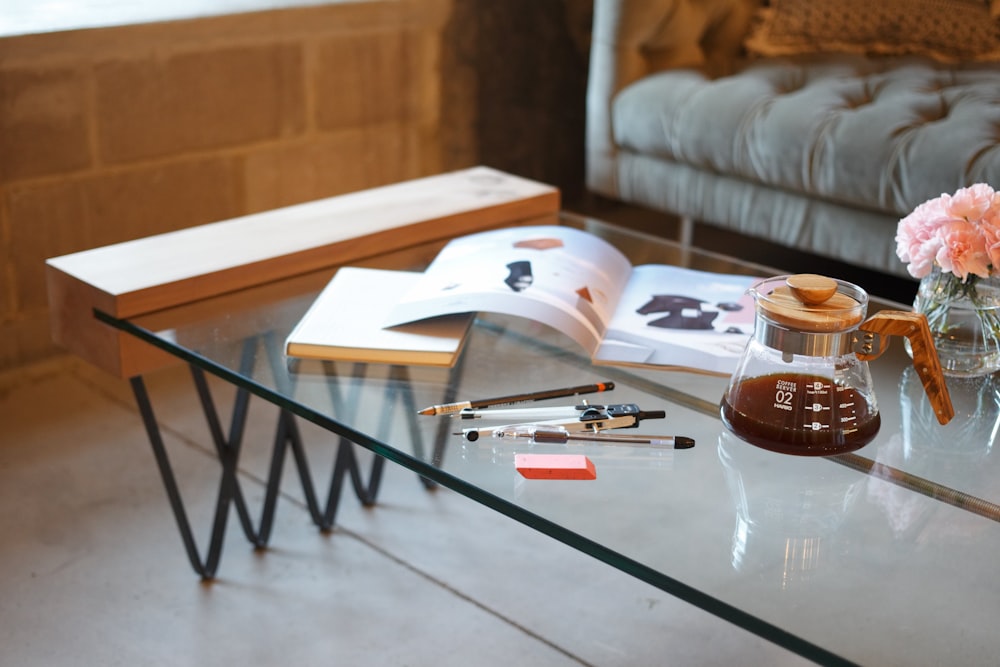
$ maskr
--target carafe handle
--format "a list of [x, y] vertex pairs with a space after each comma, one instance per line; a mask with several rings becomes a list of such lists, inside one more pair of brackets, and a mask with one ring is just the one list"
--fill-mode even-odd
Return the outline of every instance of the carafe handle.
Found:
[[857, 356], [864, 361], [869, 361], [881, 355], [888, 346], [888, 341], [882, 337], [893, 335], [904, 336], [910, 341], [913, 363], [940, 424], [947, 424], [954, 416], [954, 410], [926, 317], [920, 313], [906, 311], [884, 310], [873, 315], [859, 325], [859, 331], [878, 336], [861, 336], [861, 349], [856, 351]]

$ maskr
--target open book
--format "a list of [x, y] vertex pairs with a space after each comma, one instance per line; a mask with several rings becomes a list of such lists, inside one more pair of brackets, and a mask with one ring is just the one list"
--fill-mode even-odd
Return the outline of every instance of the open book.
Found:
[[753, 301], [746, 291], [756, 277], [709, 273], [667, 265], [632, 265], [617, 248], [597, 236], [572, 228], [557, 226], [526, 226], [482, 232], [460, 237], [446, 245], [412, 288], [398, 299], [383, 324], [392, 326], [442, 315], [469, 312], [493, 312], [529, 318], [556, 328], [580, 344], [596, 363], [680, 367], [724, 374], [732, 373], [754, 326]]

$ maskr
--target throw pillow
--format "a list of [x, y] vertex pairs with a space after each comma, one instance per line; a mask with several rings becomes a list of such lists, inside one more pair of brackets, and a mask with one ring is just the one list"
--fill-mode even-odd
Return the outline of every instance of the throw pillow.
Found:
[[1000, 15], [1000, 0], [770, 0], [769, 6], [761, 9], [745, 45], [749, 53], [769, 56], [831, 52], [892, 55], [923, 54], [946, 62], [1000, 59], [1000, 30], [995, 16]]

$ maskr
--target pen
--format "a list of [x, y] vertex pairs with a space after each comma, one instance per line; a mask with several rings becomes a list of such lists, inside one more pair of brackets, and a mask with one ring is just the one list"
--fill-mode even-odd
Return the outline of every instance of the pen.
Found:
[[578, 441], [625, 445], [636, 447], [651, 447], [673, 449], [689, 449], [695, 446], [695, 439], [685, 436], [609, 435], [580, 432], [570, 432], [561, 428], [537, 428], [531, 425], [519, 427], [501, 427], [494, 430], [492, 434], [495, 439], [511, 439], [526, 438], [538, 444], [563, 444], [574, 441]]
[[665, 417], [664, 411], [643, 411], [635, 404], [592, 405], [586, 403], [575, 406], [552, 406], [536, 408], [483, 409], [465, 408], [459, 411], [458, 415], [462, 420], [471, 419], [498, 420], [507, 421], [513, 420], [534, 421], [538, 419], [576, 418], [582, 421], [593, 421], [616, 416], [634, 416], [638, 419], [659, 418]]
[[[525, 421], [543, 419], [570, 418], [582, 418], [584, 411], [574, 406], [552, 406], [540, 408], [519, 408], [488, 410], [478, 410], [474, 408], [466, 408], [459, 411], [456, 416], [464, 420], [474, 419], [512, 421], [520, 420]], [[593, 406], [598, 410], [603, 410], [603, 406]]]
[[607, 391], [614, 389], [614, 382], [607, 381], [586, 385], [556, 389], [492, 398], [458, 402], [431, 406], [417, 411], [421, 415], [435, 415], [452, 414], [467, 408], [485, 408], [494, 406], [505, 405], [555, 398]]

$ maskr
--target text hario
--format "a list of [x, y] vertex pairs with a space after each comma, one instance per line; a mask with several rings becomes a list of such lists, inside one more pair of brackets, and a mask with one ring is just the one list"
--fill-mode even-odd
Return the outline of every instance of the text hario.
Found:
[[788, 411], [792, 411], [793, 409], [791, 404], [795, 394], [797, 387], [796, 383], [784, 380], [777, 380], [775, 387], [775, 394], [774, 407], [781, 410]]

